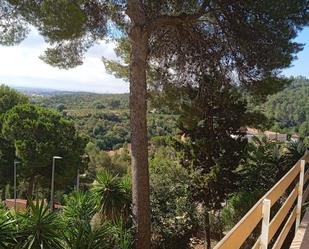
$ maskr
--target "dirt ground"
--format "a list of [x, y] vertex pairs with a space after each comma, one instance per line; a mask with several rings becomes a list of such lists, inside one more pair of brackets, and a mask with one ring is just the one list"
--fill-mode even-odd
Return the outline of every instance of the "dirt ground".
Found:
[[[205, 249], [205, 245], [203, 241], [199, 240], [195, 242], [192, 246], [193, 249]], [[213, 241], [212, 239], [211, 244], [211, 248], [215, 248], [214, 247], [217, 243], [217, 241]]]

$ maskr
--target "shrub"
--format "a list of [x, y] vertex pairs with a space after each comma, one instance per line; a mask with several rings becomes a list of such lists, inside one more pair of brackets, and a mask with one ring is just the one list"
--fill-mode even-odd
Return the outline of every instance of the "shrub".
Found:
[[154, 248], [167, 249], [176, 249], [189, 248], [190, 239], [195, 231], [197, 222], [196, 217], [196, 211], [195, 204], [190, 200], [189, 184], [190, 178], [186, 170], [179, 165], [177, 157], [174, 151], [168, 147], [161, 147], [150, 161], [151, 202], [152, 212], [153, 238], [153, 244]]

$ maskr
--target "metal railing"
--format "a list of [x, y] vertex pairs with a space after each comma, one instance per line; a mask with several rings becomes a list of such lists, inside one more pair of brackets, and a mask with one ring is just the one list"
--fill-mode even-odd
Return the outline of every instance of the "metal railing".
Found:
[[[267, 249], [270, 241], [278, 234], [272, 248], [278, 249], [281, 248], [292, 226], [295, 221], [295, 230], [297, 230], [300, 223], [301, 215], [301, 208], [309, 193], [309, 183], [305, 190], [304, 189], [309, 178], [309, 168], [305, 173], [305, 165], [309, 160], [309, 151], [306, 151], [303, 157], [291, 168], [289, 172], [276, 183], [250, 210], [215, 247], [214, 249], [239, 249], [252, 233], [257, 226], [261, 223], [261, 233], [253, 247], [255, 249]], [[290, 188], [292, 189], [288, 194], [288, 196], [285, 201], [281, 206], [272, 219], [270, 219], [270, 214], [271, 208]]]

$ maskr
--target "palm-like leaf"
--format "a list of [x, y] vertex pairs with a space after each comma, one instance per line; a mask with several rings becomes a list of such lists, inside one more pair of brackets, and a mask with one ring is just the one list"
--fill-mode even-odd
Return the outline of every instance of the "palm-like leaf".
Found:
[[122, 178], [117, 176], [114, 176], [109, 173], [105, 171], [99, 173], [96, 180], [93, 184], [92, 190], [96, 197], [97, 197], [98, 201], [99, 208], [101, 213], [105, 215], [106, 218], [112, 220], [116, 220], [120, 217], [126, 218], [129, 213], [131, 202], [131, 186], [130, 182], [127, 177]]
[[61, 228], [59, 223], [56, 221], [57, 215], [56, 213], [50, 213], [47, 206], [45, 205], [43, 199], [40, 203], [38, 200], [35, 203], [29, 200], [30, 209], [23, 213], [17, 215], [17, 219], [19, 228], [19, 235], [17, 239], [22, 249], [63, 249], [60, 233]]
[[89, 223], [76, 227], [71, 227], [67, 228], [66, 234], [64, 240], [67, 243], [65, 248], [70, 249], [110, 249], [111, 245], [110, 241], [111, 227], [106, 224], [101, 225], [100, 228], [92, 229], [90, 223]]
[[81, 223], [86, 222], [90, 222], [92, 218], [96, 211], [95, 208], [95, 204], [96, 204], [93, 197], [89, 193], [79, 192], [74, 192], [74, 193], [70, 195], [65, 197], [65, 204], [62, 213], [62, 218], [64, 218], [66, 223], [73, 226], [79, 225]]
[[133, 231], [132, 227], [127, 228], [125, 223], [122, 219], [118, 219], [118, 220], [114, 222], [113, 229], [113, 240], [118, 249], [129, 249], [133, 247], [133, 240], [134, 242], [133, 235]]
[[0, 211], [0, 247], [1, 249], [4, 248], [4, 249], [8, 248], [12, 248], [12, 245], [16, 243], [15, 237], [16, 233], [14, 225], [15, 223], [15, 219], [11, 216], [9, 212], [1, 210]]
[[66, 243], [66, 248], [71, 249], [99, 249], [109, 248], [109, 241], [110, 227], [106, 224], [100, 225], [100, 227], [93, 229], [91, 226], [91, 220], [96, 211], [95, 203], [93, 197], [88, 193], [76, 192], [71, 195], [65, 198], [65, 206], [61, 215], [61, 219], [65, 228], [64, 233], [64, 239]]
[[306, 151], [306, 147], [303, 141], [292, 141], [287, 145], [286, 162], [287, 164], [291, 166], [295, 164], [304, 154]]

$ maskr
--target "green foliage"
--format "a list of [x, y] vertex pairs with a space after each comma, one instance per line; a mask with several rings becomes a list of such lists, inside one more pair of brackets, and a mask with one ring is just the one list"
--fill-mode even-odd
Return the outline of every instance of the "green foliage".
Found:
[[151, 193], [152, 221], [154, 237], [153, 242], [154, 248], [170, 249], [177, 248], [189, 248], [189, 240], [194, 232], [197, 225], [195, 205], [191, 198], [190, 185], [190, 178], [188, 173], [179, 163], [179, 155], [170, 147], [159, 147], [151, 157], [150, 162], [150, 179]]
[[[58, 162], [59, 167], [56, 167], [56, 187], [62, 187], [70, 183], [75, 176], [78, 167], [82, 173], [85, 166], [80, 158], [84, 154], [84, 150], [86, 143], [86, 139], [78, 135], [75, 129], [73, 122], [66, 120], [59, 114], [43, 108], [32, 105], [20, 105], [15, 107], [5, 114], [2, 132], [5, 138], [13, 142], [16, 150], [16, 154], [23, 163], [19, 170], [25, 179], [29, 178], [29, 189], [32, 189], [31, 185], [35, 176], [41, 176], [40, 182], [43, 186], [49, 183], [45, 180], [50, 178], [52, 157], [56, 155], [63, 157], [63, 160]], [[28, 194], [32, 195], [29, 191]]]
[[114, 50], [117, 56], [120, 60], [122, 62], [106, 59], [108, 58], [103, 58], [103, 62], [107, 72], [113, 74], [115, 77], [127, 80], [129, 79], [129, 68], [130, 58], [131, 46], [128, 39], [124, 37], [117, 39], [117, 44], [115, 49]]
[[254, 191], [247, 191], [237, 192], [231, 195], [228, 199], [221, 213], [221, 217], [222, 221], [225, 231], [228, 231], [234, 227], [234, 225], [238, 223], [243, 217], [254, 205], [259, 199], [262, 195], [262, 194], [261, 190], [256, 190]]
[[238, 93], [233, 89], [208, 79], [204, 79], [200, 86], [195, 89], [189, 87], [186, 98], [181, 105], [181, 115], [179, 119], [179, 128], [187, 138], [184, 142], [179, 142], [175, 145], [184, 153], [182, 164], [194, 174], [193, 181], [191, 185], [194, 190], [193, 197], [198, 201], [203, 203], [208, 210], [220, 209], [222, 203], [225, 199], [228, 193], [230, 193], [235, 189], [236, 175], [235, 171], [240, 161], [244, 156], [246, 142], [240, 129], [246, 124], [247, 120], [245, 103], [241, 101]]
[[18, 245], [25, 249], [37, 249], [41, 248], [52, 249], [61, 249], [63, 248], [61, 239], [61, 235], [60, 231], [61, 227], [57, 219], [56, 213], [50, 213], [46, 204], [42, 201], [36, 200], [35, 202], [29, 201], [29, 207], [32, 211], [28, 210], [21, 214], [17, 214], [18, 232]]
[[289, 87], [286, 88], [282, 91], [274, 95], [268, 97], [268, 100], [262, 105], [260, 107], [265, 113], [269, 118], [274, 120], [276, 126], [272, 128], [278, 127], [278, 131], [293, 132], [298, 132], [304, 137], [308, 136], [309, 111], [309, 80], [305, 78], [301, 77], [291, 78], [292, 82]]
[[126, 147], [120, 148], [113, 152], [108, 153], [104, 151], [98, 149], [93, 143], [89, 143], [86, 148], [86, 151], [89, 157], [89, 167], [87, 173], [90, 179], [88, 180], [93, 181], [95, 178], [97, 173], [108, 170], [110, 172], [117, 175], [121, 175], [127, 174], [130, 163], [130, 156], [128, 151]]
[[0, 3], [0, 11], [1, 15], [0, 22], [0, 34], [1, 32], [0, 40], [0, 44], [5, 46], [9, 46], [17, 44], [24, 40], [29, 31], [29, 29], [27, 28], [25, 20], [23, 20], [20, 16], [18, 12], [16, 12], [14, 7], [7, 1], [1, 0]]
[[133, 230], [128, 223], [124, 221], [119, 217], [112, 222], [101, 220], [99, 225], [93, 226], [93, 219], [97, 211], [96, 202], [96, 198], [89, 192], [75, 192], [65, 197], [65, 204], [63, 210], [59, 210], [58, 212], [50, 213], [44, 200], [29, 201], [29, 208], [22, 213], [16, 213], [14, 216], [4, 208], [0, 208], [0, 248], [7, 249], [15, 248], [28, 249], [50, 248], [59, 249], [133, 249]]
[[28, 101], [28, 97], [25, 96], [12, 89], [7, 86], [3, 85], [0, 85], [0, 114], [1, 116], [6, 112], [11, 109], [15, 106], [21, 104], [26, 104]]
[[[302, 142], [293, 142], [286, 144], [270, 142], [265, 139], [260, 140], [256, 138], [249, 144], [248, 157], [240, 165], [238, 170], [239, 176], [239, 188], [234, 193], [230, 195], [222, 211], [221, 217], [225, 230], [230, 230], [250, 209], [264, 194], [278, 182], [303, 155], [306, 148]], [[284, 200], [279, 200], [279, 207]]]
[[0, 207], [0, 248], [7, 249], [11, 248], [15, 243], [16, 245], [16, 232], [15, 228], [16, 224], [16, 221], [9, 212], [9, 211]]
[[114, 242], [114, 247], [112, 248], [119, 249], [131, 249], [135, 247], [133, 245], [134, 241], [133, 235], [134, 233], [134, 229], [132, 228], [127, 228], [128, 225], [121, 219], [118, 219], [113, 225], [111, 232]]
[[[128, 94], [78, 94], [68, 94], [50, 97], [36, 98], [32, 99], [32, 102], [38, 105], [47, 107], [57, 109], [59, 103], [65, 105], [65, 116], [75, 122], [77, 130], [81, 133], [85, 134], [90, 137], [91, 142], [95, 143], [99, 150], [113, 150], [121, 148], [126, 143], [130, 143], [129, 121], [128, 98]], [[176, 129], [175, 126], [177, 117], [178, 116], [164, 113], [155, 109], [148, 114], [148, 137], [163, 136], [176, 133]]]
[[17, 105], [24, 104], [28, 102], [28, 98], [14, 90], [2, 84], [0, 87], [0, 173], [0, 187], [2, 187], [4, 192], [4, 186], [12, 181], [13, 169], [12, 165], [15, 157], [15, 151], [14, 144], [10, 141], [9, 141], [2, 135], [1, 131], [3, 124], [3, 120], [6, 112], [7, 112]]
[[65, 197], [65, 205], [63, 210], [60, 215], [61, 221], [63, 227], [64, 235], [64, 239], [66, 244], [65, 248], [70, 249], [106, 248], [110, 248], [109, 237], [111, 233], [111, 227], [107, 224], [103, 224], [99, 227], [93, 228], [91, 226], [91, 221], [96, 211], [96, 205], [95, 200], [92, 195], [88, 192], [75, 192], [70, 195]]
[[95, 195], [98, 201], [98, 207], [101, 213], [106, 219], [114, 221], [121, 217], [127, 219], [129, 216], [131, 208], [131, 183], [128, 177], [124, 177], [114, 176], [107, 171], [103, 171], [98, 173], [96, 179], [93, 184], [92, 191]]
[[57, 111], [60, 112], [64, 111], [66, 108], [64, 104], [58, 104], [56, 108]]
[[258, 190], [262, 193], [264, 193], [272, 187], [300, 158], [304, 153], [306, 148], [302, 142], [292, 142], [286, 145], [281, 143], [275, 143], [269, 142], [264, 138], [260, 139], [254, 138], [248, 149], [249, 154], [244, 164], [240, 166], [241, 181], [240, 186], [244, 191], [249, 191], [253, 192]]
[[72, 226], [73, 227], [83, 226], [83, 222], [90, 223], [91, 220], [96, 211], [95, 207], [96, 205], [95, 200], [92, 195], [88, 192], [74, 192], [69, 195], [65, 196], [64, 201], [64, 207], [61, 214], [63, 217], [65, 223], [66, 223], [68, 227]]
[[59, 95], [48, 97], [32, 97], [32, 102], [39, 105], [43, 105], [50, 108], [55, 108], [60, 104], [64, 104], [67, 108], [65, 109], [86, 109], [95, 108], [99, 105], [103, 105], [106, 109], [115, 109], [115, 102], [118, 109], [127, 109], [129, 106], [129, 98], [128, 94], [106, 94], [84, 93], [78, 93], [74, 94], [67, 94]]

